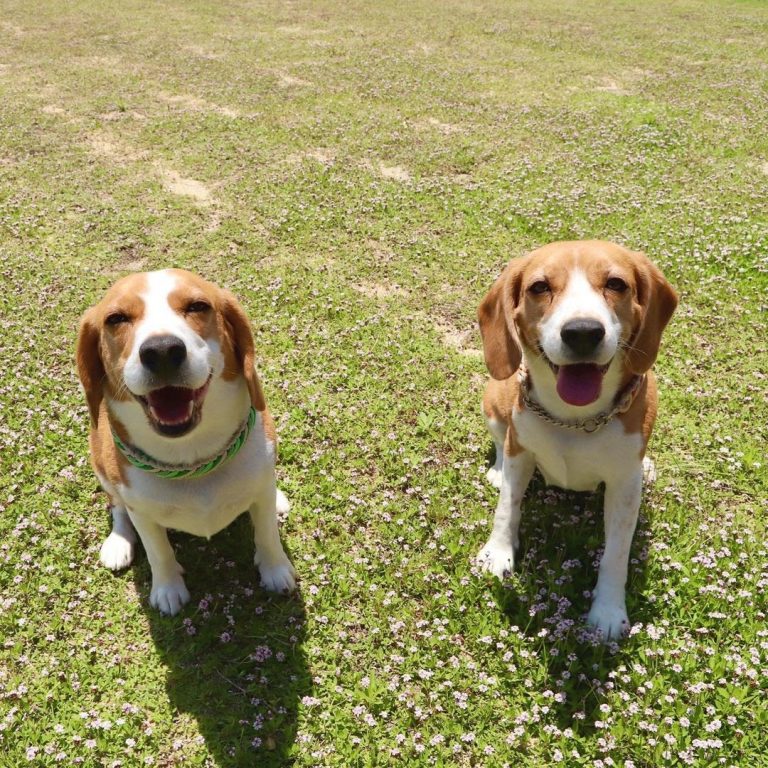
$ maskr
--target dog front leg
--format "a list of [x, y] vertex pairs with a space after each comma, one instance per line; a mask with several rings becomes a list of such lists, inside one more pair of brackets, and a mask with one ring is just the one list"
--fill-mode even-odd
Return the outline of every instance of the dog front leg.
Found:
[[117, 571], [127, 567], [133, 561], [136, 538], [136, 534], [132, 525], [126, 509], [122, 502], [117, 502], [111, 499], [112, 531], [102, 544], [100, 551], [100, 562], [111, 570]]
[[287, 509], [288, 504], [283, 494], [278, 492], [273, 479], [262, 492], [261, 497], [248, 509], [253, 524], [255, 549], [254, 563], [258, 566], [263, 586], [269, 591], [286, 593], [295, 590], [295, 571], [282, 546], [280, 538], [277, 518], [278, 506]]
[[514, 551], [520, 545], [518, 536], [521, 513], [521, 502], [535, 469], [535, 461], [533, 455], [523, 450], [512, 457], [504, 453], [501, 471], [501, 488], [490, 537], [478, 554], [476, 561], [477, 566], [503, 580], [505, 576], [511, 573], [514, 567]]
[[150, 604], [165, 615], [174, 615], [189, 601], [190, 596], [182, 576], [183, 570], [175, 558], [175, 554], [168, 540], [166, 528], [140, 515], [129, 512], [130, 518], [143, 544], [151, 568], [152, 582], [150, 597]]
[[605, 548], [599, 567], [597, 583], [593, 595], [593, 602], [588, 615], [588, 623], [601, 631], [604, 640], [616, 639], [628, 632], [630, 626], [625, 603], [625, 589], [628, 572], [628, 564], [633, 535], [636, 527], [641, 499], [643, 476], [642, 465], [631, 476], [619, 482], [606, 483], [604, 501]]

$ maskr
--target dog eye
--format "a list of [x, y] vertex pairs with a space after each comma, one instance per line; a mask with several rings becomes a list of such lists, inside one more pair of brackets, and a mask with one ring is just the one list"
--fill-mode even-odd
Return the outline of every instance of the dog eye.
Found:
[[113, 312], [106, 317], [105, 321], [106, 325], [115, 326], [124, 323], [130, 322], [130, 318], [126, 314], [119, 312]]
[[550, 291], [550, 287], [548, 283], [542, 279], [531, 284], [528, 289], [530, 293], [536, 295], [540, 295], [546, 292]]
[[186, 311], [188, 313], [202, 313], [208, 311], [211, 307], [207, 302], [203, 301], [193, 301], [187, 306]]
[[606, 288], [610, 290], [615, 292], [622, 293], [627, 290], [627, 285], [625, 281], [619, 278], [614, 277], [608, 279], [606, 283]]

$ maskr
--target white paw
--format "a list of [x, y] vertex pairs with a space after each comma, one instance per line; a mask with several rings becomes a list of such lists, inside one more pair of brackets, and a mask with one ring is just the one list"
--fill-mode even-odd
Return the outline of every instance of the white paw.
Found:
[[276, 512], [280, 519], [285, 519], [287, 516], [290, 509], [290, 503], [284, 493], [278, 489], [276, 492]]
[[294, 591], [296, 587], [295, 575], [295, 571], [292, 565], [287, 559], [272, 566], [260, 565], [259, 569], [262, 585], [266, 590], [281, 593], [289, 593]]
[[134, 556], [134, 543], [121, 535], [113, 531], [105, 540], [102, 545], [100, 551], [100, 562], [109, 569], [115, 571], [120, 570], [131, 564]]
[[508, 545], [500, 545], [489, 540], [481, 549], [476, 558], [476, 565], [483, 570], [492, 574], [502, 581], [507, 578], [512, 574], [514, 566], [514, 549], [511, 543]]
[[502, 471], [494, 466], [490, 468], [487, 472], [486, 476], [489, 483], [495, 488], [500, 489], [502, 484]]
[[643, 479], [644, 486], [649, 486], [655, 483], [657, 475], [655, 465], [651, 457], [645, 456], [642, 463]]
[[150, 604], [164, 614], [172, 616], [176, 614], [190, 599], [190, 594], [186, 588], [182, 575], [177, 575], [166, 581], [160, 582], [155, 582], [153, 578], [153, 584], [150, 596]]
[[617, 640], [627, 634], [630, 628], [630, 624], [625, 606], [621, 603], [614, 603], [595, 599], [587, 617], [587, 622], [602, 633], [603, 641]]

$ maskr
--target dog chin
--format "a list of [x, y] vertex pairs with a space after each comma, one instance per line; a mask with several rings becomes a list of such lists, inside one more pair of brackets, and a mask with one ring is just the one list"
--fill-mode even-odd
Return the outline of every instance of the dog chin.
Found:
[[154, 389], [143, 396], [134, 394], [134, 398], [140, 403], [151, 427], [160, 435], [173, 438], [189, 434], [201, 421], [203, 404], [210, 382], [210, 376], [204, 385], [196, 389], [178, 386], [165, 386]]

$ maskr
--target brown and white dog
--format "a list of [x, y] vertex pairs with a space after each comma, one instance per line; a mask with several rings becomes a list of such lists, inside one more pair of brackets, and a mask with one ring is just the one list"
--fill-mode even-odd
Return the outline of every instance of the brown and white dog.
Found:
[[607, 241], [555, 242], [509, 263], [481, 304], [478, 312], [486, 363], [492, 378], [483, 398], [483, 410], [496, 447], [496, 461], [487, 478], [501, 491], [490, 537], [477, 556], [478, 565], [500, 578], [513, 569], [523, 495], [537, 466], [548, 484], [578, 491], [592, 491], [604, 482], [605, 545], [588, 620], [607, 639], [619, 637], [630, 627], [624, 599], [629, 553], [639, 511], [644, 474], [653, 476], [653, 465], [644, 455], [657, 413], [657, 388], [651, 367], [657, 356], [662, 333], [677, 306], [677, 295], [661, 273], [645, 256]]
[[295, 572], [281, 545], [276, 511], [287, 511], [287, 501], [275, 486], [276, 436], [254, 365], [254, 343], [248, 319], [233, 295], [187, 271], [171, 269], [127, 276], [113, 285], [101, 301], [82, 316], [76, 359], [91, 418], [90, 446], [92, 466], [112, 505], [112, 531], [101, 547], [100, 562], [114, 571], [132, 563], [137, 531], [147, 553], [152, 575], [150, 603], [164, 613], [174, 615], [190, 598], [166, 532], [169, 527], [210, 538], [247, 509], [254, 525], [256, 562], [265, 588], [282, 593], [295, 589]]

